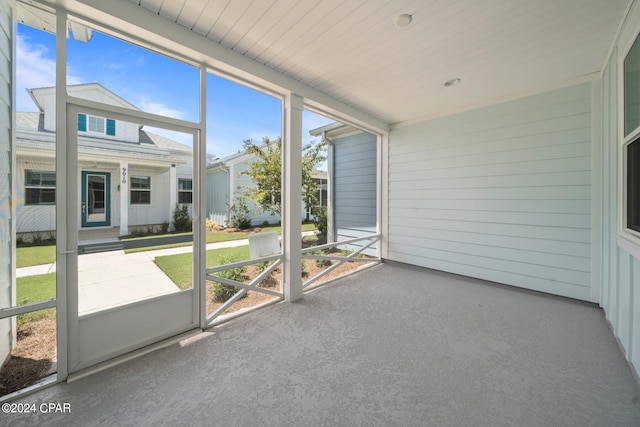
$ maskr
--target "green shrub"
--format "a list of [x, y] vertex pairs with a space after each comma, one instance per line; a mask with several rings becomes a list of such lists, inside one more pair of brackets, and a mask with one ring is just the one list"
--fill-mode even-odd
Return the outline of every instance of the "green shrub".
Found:
[[320, 207], [314, 209], [314, 218], [313, 222], [315, 226], [318, 231], [318, 240], [319, 244], [323, 244], [327, 242], [328, 224], [327, 211], [326, 207]]
[[[215, 300], [219, 302], [225, 302], [230, 298], [237, 293], [239, 289], [233, 286], [215, 282], [211, 285], [210, 290], [214, 296]], [[214, 273], [215, 275], [225, 279], [243, 282], [244, 278], [243, 274], [245, 273], [247, 267], [236, 267]], [[234, 263], [239, 261], [238, 256], [226, 255], [219, 258], [220, 265], [224, 265]]]
[[160, 234], [167, 234], [169, 230], [170, 224], [170, 223], [166, 221], [160, 224]]
[[234, 203], [230, 207], [230, 225], [235, 228], [242, 229], [246, 229], [251, 228], [251, 220], [250, 211], [245, 198], [243, 197], [236, 197]]
[[[315, 260], [316, 266], [320, 268], [327, 267], [333, 264], [331, 262], [330, 260], [321, 260], [317, 259], [319, 260]], [[324, 256], [328, 255], [324, 252], [325, 251], [319, 250], [312, 252], [312, 255], [319, 256]]]
[[[356, 251], [348, 249], [344, 249], [342, 250], [341, 251], [340, 256], [345, 257], [349, 256], [350, 255]], [[356, 255], [356, 258], [364, 258], [366, 254], [360, 253]]]
[[262, 273], [264, 271], [275, 262], [273, 261], [264, 261], [266, 262], [261, 262], [256, 264], [256, 270], [258, 274]]
[[46, 239], [48, 244], [56, 244], [56, 238], [55, 234], [51, 231], [49, 231], [48, 233], [47, 231]]
[[181, 208], [177, 203], [173, 215], [173, 222], [174, 230], [178, 232], [187, 232], [191, 231], [192, 227], [192, 222], [189, 216], [188, 207], [185, 203]]
[[33, 233], [31, 238], [32, 244], [37, 245], [39, 245], [43, 244], [44, 240], [43, 236], [39, 233]]
[[138, 228], [131, 230], [130, 236], [136, 238], [144, 237], [145, 235], [144, 231], [142, 229]]

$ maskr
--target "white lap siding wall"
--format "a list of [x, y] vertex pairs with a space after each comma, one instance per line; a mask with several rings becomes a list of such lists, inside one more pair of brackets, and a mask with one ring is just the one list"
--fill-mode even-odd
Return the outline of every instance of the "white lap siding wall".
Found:
[[[0, 304], [0, 308], [6, 308], [15, 304], [14, 290], [12, 284], [12, 263], [14, 239], [15, 235], [12, 224], [13, 208], [11, 203], [12, 187], [12, 113], [12, 98], [11, 94], [12, 80], [12, 37], [13, 19], [12, 15], [13, 1], [0, 0], [0, 106], [0, 167]], [[15, 334], [11, 333], [15, 323], [9, 318], [0, 320], [0, 366], [7, 360], [13, 344]]]
[[591, 82], [572, 86], [394, 129], [390, 134], [389, 165], [388, 259], [525, 288], [586, 300], [591, 300]]
[[[377, 187], [377, 139], [375, 135], [364, 132], [342, 138], [338, 138], [333, 141], [334, 147], [333, 161], [334, 165], [334, 189], [333, 210], [336, 241], [343, 241], [376, 233], [377, 221], [376, 191]], [[365, 253], [376, 256], [376, 246], [371, 246]], [[358, 243], [347, 248], [355, 251], [362, 245]], [[364, 244], [370, 243], [364, 240]]]
[[618, 193], [619, 180], [621, 176], [620, 150], [623, 136], [619, 133], [620, 115], [618, 107], [620, 99], [620, 59], [625, 57], [627, 48], [638, 36], [640, 29], [640, 3], [636, 2], [630, 10], [630, 14], [623, 27], [602, 75], [602, 149], [601, 154], [602, 176], [602, 244], [601, 299], [600, 304], [603, 308], [615, 335], [623, 348], [625, 356], [635, 369], [636, 373], [640, 372], [640, 260], [637, 249], [633, 255], [627, 245], [621, 246], [625, 239], [618, 238], [618, 223], [623, 204], [622, 200]]

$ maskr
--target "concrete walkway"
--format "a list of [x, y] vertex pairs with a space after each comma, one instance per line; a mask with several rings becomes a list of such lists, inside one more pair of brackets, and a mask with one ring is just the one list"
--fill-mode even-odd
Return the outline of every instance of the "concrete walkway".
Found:
[[[127, 257], [134, 255], [144, 254], [149, 261], [154, 261], [157, 256], [162, 256], [188, 253], [192, 253], [192, 246], [188, 246], [139, 252], [132, 254], [126, 254], [121, 250], [119, 251], [105, 252], [94, 254], [79, 255], [79, 263], [88, 262], [91, 255], [97, 255], [99, 257], [109, 254], [121, 255]], [[16, 269], [16, 278], [51, 273], [56, 271], [56, 264], [55, 263], [19, 268]], [[248, 245], [248, 239], [238, 240], [206, 244], [206, 250], [235, 247]]]
[[[82, 315], [169, 293], [176, 292], [180, 290], [173, 282], [154, 262], [155, 257], [188, 253], [192, 253], [192, 245], [187, 246], [125, 254], [124, 250], [78, 255], [79, 314]], [[56, 264], [49, 264], [20, 268], [16, 269], [16, 278], [51, 273], [56, 271]], [[236, 240], [206, 244], [206, 250], [229, 248], [248, 245], [248, 239]], [[303, 232], [304, 237], [315, 232]]]
[[[180, 254], [192, 252], [192, 245], [188, 246], [126, 254], [123, 250], [80, 255], [78, 257], [79, 307], [79, 314], [83, 315], [113, 307], [165, 294], [179, 291], [179, 289], [167, 275], [154, 263], [155, 257], [162, 256]], [[16, 269], [16, 278], [51, 273], [56, 271], [55, 263]], [[248, 239], [207, 244], [206, 250], [235, 247], [248, 245]]]

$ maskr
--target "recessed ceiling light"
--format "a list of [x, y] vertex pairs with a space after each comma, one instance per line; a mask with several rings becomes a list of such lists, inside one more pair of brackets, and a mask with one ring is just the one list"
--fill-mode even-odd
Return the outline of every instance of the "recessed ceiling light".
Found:
[[395, 26], [400, 28], [408, 26], [412, 21], [412, 15], [408, 14], [403, 14], [399, 15], [395, 18], [394, 23]]
[[449, 80], [444, 83], [445, 88], [446, 87], [449, 87], [454, 86], [460, 83], [461, 81], [461, 79], [459, 78], [455, 78], [450, 80]]

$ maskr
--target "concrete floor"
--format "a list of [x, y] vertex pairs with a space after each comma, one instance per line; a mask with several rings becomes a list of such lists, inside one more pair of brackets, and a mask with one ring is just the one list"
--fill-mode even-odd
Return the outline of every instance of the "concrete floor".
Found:
[[252, 313], [197, 336], [79, 380], [45, 389], [20, 399], [18, 403], [70, 403], [71, 414], [43, 413], [1, 416], [3, 425], [81, 425], [340, 426], [640, 426], [640, 390], [598, 306], [428, 270], [387, 263], [312, 291], [296, 304], [280, 303]]

